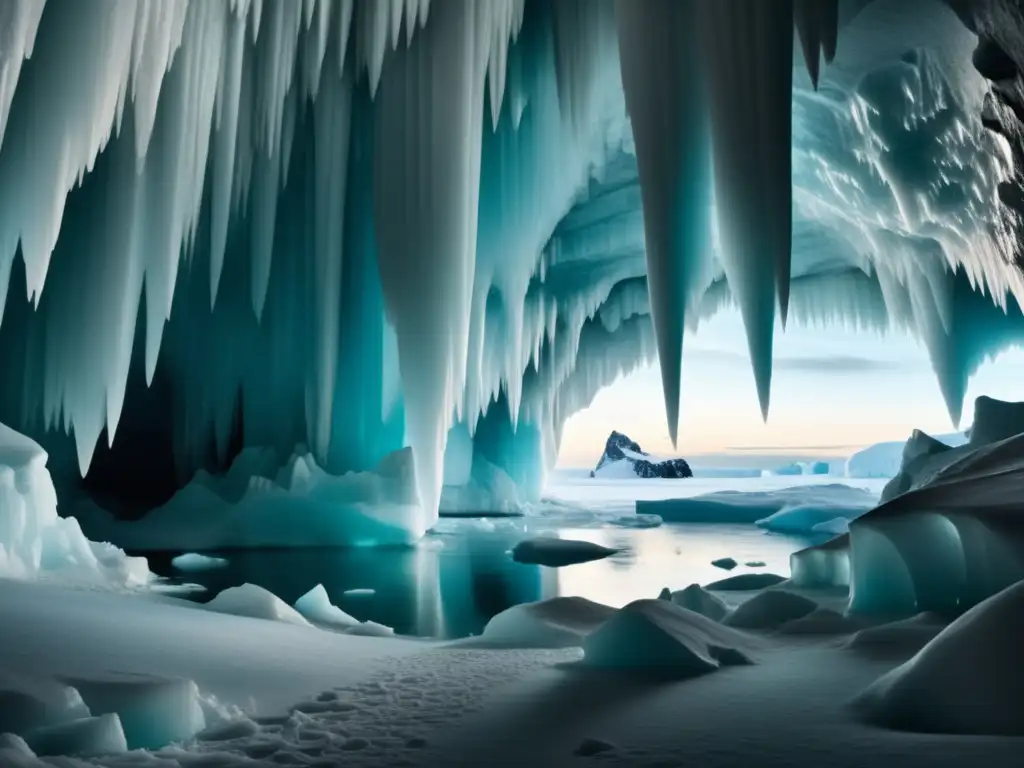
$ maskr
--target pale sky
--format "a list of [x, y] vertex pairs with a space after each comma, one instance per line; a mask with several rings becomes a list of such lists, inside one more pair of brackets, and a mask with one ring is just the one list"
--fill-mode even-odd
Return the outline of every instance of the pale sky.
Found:
[[[627, 434], [647, 452], [691, 458], [703, 454], [780, 454], [813, 457], [846, 456], [863, 446], [882, 441], [906, 439], [915, 427], [937, 435], [954, 431], [925, 349], [908, 335], [884, 335], [834, 328], [790, 327], [786, 334], [777, 329], [770, 415], [766, 425], [761, 418], [742, 325], [738, 311], [721, 312], [684, 343], [679, 450], [674, 452], [668, 437], [659, 371], [656, 363], [616, 382], [599, 393], [589, 408], [576, 414], [566, 423], [558, 463], [559, 467], [592, 467], [601, 454], [606, 438], [613, 429]], [[971, 380], [964, 408], [963, 428], [970, 424], [974, 398], [982, 394], [1009, 400], [1024, 399], [1024, 352], [1013, 349], [984, 366]], [[700, 463], [716, 465], [711, 456]]]

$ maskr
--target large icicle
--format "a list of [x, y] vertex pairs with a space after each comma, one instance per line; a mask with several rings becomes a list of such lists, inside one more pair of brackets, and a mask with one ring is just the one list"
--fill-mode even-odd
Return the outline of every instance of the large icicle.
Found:
[[475, 253], [484, 85], [491, 32], [489, 15], [498, 3], [479, 3], [474, 0], [448, 0], [431, 8], [430, 22], [405, 50], [395, 51], [384, 71], [377, 96], [374, 193], [381, 280], [388, 314], [397, 336], [400, 367], [405, 389], [407, 439], [414, 450], [419, 494], [426, 521], [436, 514], [442, 485], [444, 448], [449, 424], [463, 389]]
[[785, 323], [789, 294], [792, 229], [791, 122], [793, 39], [793, 0], [707, 0], [701, 3], [703, 57], [709, 92], [719, 237], [721, 244], [720, 257], [733, 294], [739, 302], [744, 321], [761, 411], [766, 420], [769, 406], [776, 295]]
[[804, 57], [814, 90], [817, 90], [819, 81], [821, 58], [830, 63], [835, 56], [838, 31], [839, 0], [793, 0], [793, 9], [794, 19], [801, 43]]
[[708, 155], [705, 96], [696, 52], [698, 47], [696, 3], [659, 0], [617, 0], [616, 9], [623, 86], [633, 129], [642, 192], [651, 311], [657, 340], [669, 433], [674, 445], [677, 439], [683, 335], [687, 306], [692, 302], [709, 246]]

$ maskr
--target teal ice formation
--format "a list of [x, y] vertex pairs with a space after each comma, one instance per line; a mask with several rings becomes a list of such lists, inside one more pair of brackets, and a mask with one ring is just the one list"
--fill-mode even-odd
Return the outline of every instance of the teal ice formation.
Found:
[[910, 330], [926, 345], [954, 423], [959, 420], [967, 380], [985, 357], [1021, 340], [1024, 278], [1017, 266], [1020, 129], [1003, 78], [1010, 61], [984, 33], [988, 5], [930, 0], [183, 0], [5, 0], [0, 11], [0, 421], [46, 447], [52, 468], [102, 505], [164, 506], [180, 488], [228, 507], [270, 491], [357, 517], [380, 500], [392, 511], [362, 543], [421, 535], [443, 507], [516, 507], [537, 500], [566, 419], [618, 376], [656, 358], [660, 364], [670, 436], [677, 436], [684, 333], [727, 306], [738, 306], [748, 335], [754, 394], [768, 418], [774, 333], [786, 324], [844, 323], [868, 331]]

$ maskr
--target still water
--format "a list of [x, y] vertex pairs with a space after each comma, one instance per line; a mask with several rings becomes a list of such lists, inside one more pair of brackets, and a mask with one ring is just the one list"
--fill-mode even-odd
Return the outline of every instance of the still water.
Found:
[[[789, 575], [789, 554], [823, 539], [767, 533], [751, 525], [666, 525], [656, 528], [561, 528], [556, 531], [561, 538], [586, 540], [621, 550], [620, 554], [598, 561], [559, 568], [514, 563], [508, 552], [517, 541], [529, 537], [512, 522], [487, 531], [467, 520], [465, 524], [443, 535], [431, 535], [415, 548], [238, 550], [206, 553], [228, 559], [228, 566], [207, 571], [180, 573], [169, 562], [176, 553], [148, 554], [151, 568], [161, 575], [206, 587], [191, 598], [205, 603], [223, 589], [249, 582], [265, 588], [290, 604], [318, 583], [324, 586], [333, 603], [360, 620], [370, 620], [393, 627], [399, 634], [444, 638], [462, 637], [479, 633], [491, 617], [512, 605], [558, 596], [576, 595], [617, 607], [639, 598], [654, 598], [664, 586], [677, 589], [745, 572], [762, 571]], [[711, 565], [712, 560], [730, 556], [742, 565], [728, 573]], [[373, 589], [373, 595], [345, 595], [352, 589]], [[746, 567], [747, 561], [764, 561], [765, 567]]]

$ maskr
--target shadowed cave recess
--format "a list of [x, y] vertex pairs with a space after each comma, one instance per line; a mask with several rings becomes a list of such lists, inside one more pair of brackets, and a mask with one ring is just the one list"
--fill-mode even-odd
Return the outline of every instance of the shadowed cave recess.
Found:
[[769, 417], [773, 336], [784, 324], [844, 324], [869, 332], [910, 331], [926, 346], [952, 420], [959, 423], [968, 378], [985, 359], [1024, 339], [1018, 229], [1024, 206], [1024, 95], [1020, 74], [1024, 12], [1010, 0], [692, 0], [411, 0], [195, 0], [172, 3], [7, 0], [0, 13], [0, 421], [46, 447], [65, 514], [135, 518], [191, 488], [187, 503], [207, 515], [256, 492], [290, 493], [296, 514], [327, 499], [337, 509], [329, 543], [402, 543], [421, 537], [441, 512], [513, 512], [538, 500], [565, 421], [618, 376], [658, 360], [670, 435], [677, 436], [684, 333], [725, 308], [739, 307], [749, 343], [752, 394]]

